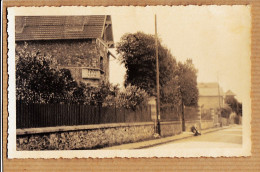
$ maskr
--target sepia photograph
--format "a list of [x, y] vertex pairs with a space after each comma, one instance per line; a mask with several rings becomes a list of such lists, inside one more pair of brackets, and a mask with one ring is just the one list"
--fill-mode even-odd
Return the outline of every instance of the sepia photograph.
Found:
[[251, 6], [245, 5], [221, 6], [207, 5], [202, 6], [175, 6], [115, 7], [16, 7], [8, 8], [8, 114], [8, 158], [79, 158], [96, 157], [100, 158], [113, 157], [191, 157], [250, 156], [251, 152], [250, 124], [251, 116], [250, 92], [251, 74]]

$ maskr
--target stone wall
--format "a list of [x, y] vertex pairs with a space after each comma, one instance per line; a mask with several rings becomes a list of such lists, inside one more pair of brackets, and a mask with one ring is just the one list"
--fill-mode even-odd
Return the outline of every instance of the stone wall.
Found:
[[[101, 72], [101, 79], [107, 81], [109, 77], [109, 58], [107, 54], [107, 47], [100, 45], [98, 45], [95, 39], [86, 39], [84, 40], [51, 40], [29, 41], [25, 41], [28, 43], [27, 50], [30, 51], [35, 51], [39, 50], [43, 55], [52, 57], [57, 61], [57, 65], [61, 68], [67, 68], [70, 70], [73, 77], [76, 81], [81, 81], [87, 84], [96, 85], [100, 82], [96, 79], [82, 79], [82, 67], [92, 68], [96, 69], [100, 69], [100, 58], [103, 58], [103, 68], [104, 73]], [[24, 41], [16, 41], [16, 50], [20, 50], [24, 47], [25, 43]]]
[[182, 128], [181, 123], [180, 121], [173, 121], [169, 122], [163, 122], [159, 123], [162, 125], [160, 125], [161, 129], [161, 136], [172, 136], [178, 134], [180, 134], [182, 132]]
[[29, 129], [17, 129], [17, 150], [64, 150], [87, 149], [92, 149], [115, 145], [140, 141], [150, 139], [152, 139], [154, 135], [154, 122], [148, 122], [146, 123], [124, 124], [123, 123], [119, 124], [90, 125], [86, 126], [54, 127], [43, 128]]

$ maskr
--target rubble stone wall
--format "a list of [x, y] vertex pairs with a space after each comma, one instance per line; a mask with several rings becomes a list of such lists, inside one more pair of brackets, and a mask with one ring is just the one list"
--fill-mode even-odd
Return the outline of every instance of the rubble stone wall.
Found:
[[56, 127], [56, 133], [54, 127], [49, 127], [51, 132], [47, 132], [40, 129], [38, 133], [32, 129], [28, 131], [34, 131], [32, 132], [23, 132], [24, 130], [19, 131], [17, 135], [17, 150], [74, 150], [81, 149], [79, 150], [88, 149], [95, 149], [104, 147], [109, 146], [140, 141], [145, 140], [152, 139], [154, 135], [154, 122], [146, 122], [148, 123], [124, 124], [114, 124], [96, 125], [96, 127], [91, 127], [82, 129], [78, 129], [72, 130], [70, 126], [67, 132], [64, 126], [63, 129], [59, 129], [59, 127]]

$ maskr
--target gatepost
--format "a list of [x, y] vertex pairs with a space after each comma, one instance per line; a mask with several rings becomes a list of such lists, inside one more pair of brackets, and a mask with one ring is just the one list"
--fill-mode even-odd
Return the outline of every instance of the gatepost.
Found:
[[148, 104], [150, 105], [151, 109], [151, 118], [154, 122], [154, 130], [156, 134], [157, 125], [156, 110], [156, 98], [153, 96], [149, 98]]

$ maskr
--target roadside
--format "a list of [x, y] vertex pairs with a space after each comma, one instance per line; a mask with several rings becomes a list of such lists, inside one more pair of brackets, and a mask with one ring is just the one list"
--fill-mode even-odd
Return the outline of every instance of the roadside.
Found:
[[[124, 144], [120, 145], [103, 148], [102, 150], [114, 150], [131, 149], [139, 149], [151, 147], [167, 143], [174, 141], [175, 141], [188, 138], [191, 137], [192, 137], [195, 135], [191, 132], [184, 132], [180, 134], [168, 137], [165, 137], [157, 139], [145, 141], [133, 143]], [[213, 132], [229, 128], [233, 126], [234, 125], [229, 125], [231, 126], [227, 126], [215, 128], [206, 129], [201, 131], [202, 135]]]

